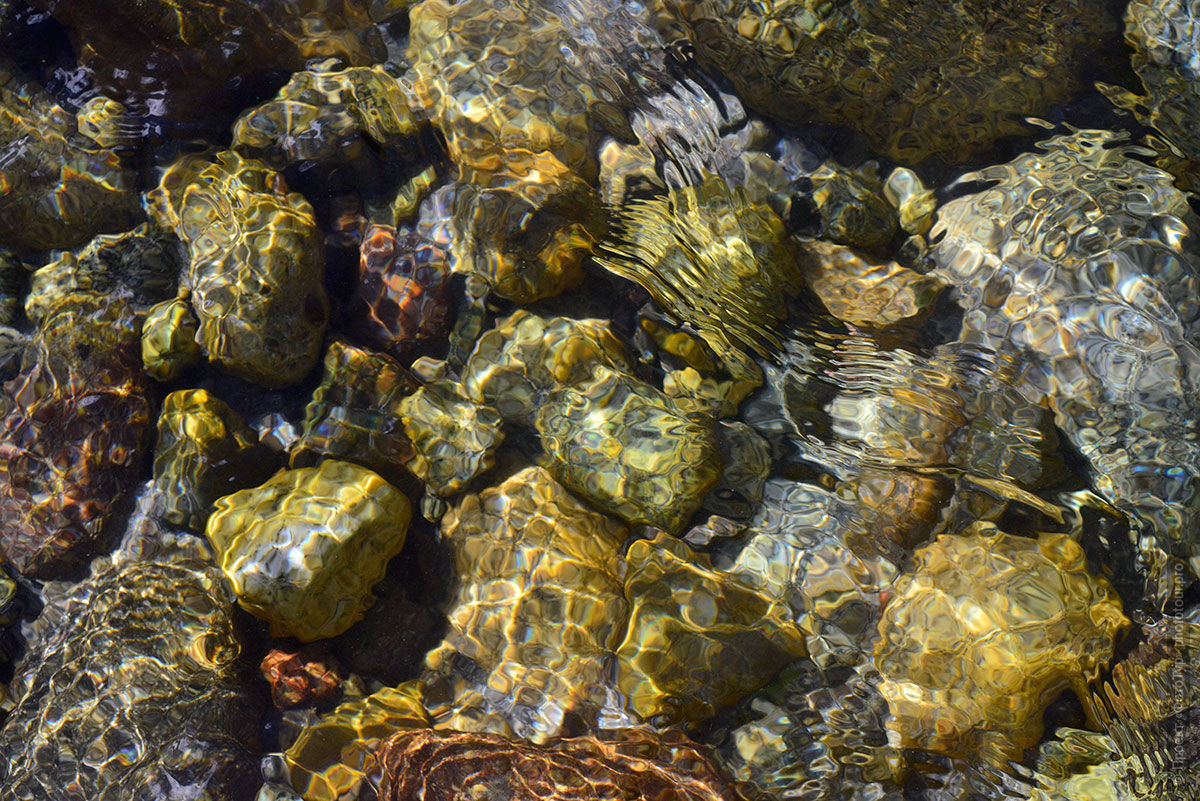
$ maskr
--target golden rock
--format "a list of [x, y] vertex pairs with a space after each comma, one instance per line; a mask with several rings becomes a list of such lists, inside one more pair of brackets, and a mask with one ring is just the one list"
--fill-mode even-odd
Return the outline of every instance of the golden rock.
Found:
[[1064, 535], [1044, 534], [1035, 540], [1006, 535], [989, 523], [979, 523], [960, 535], [944, 535], [915, 553], [915, 568], [898, 580], [880, 621], [874, 661], [884, 680], [879, 686], [895, 719], [891, 726], [905, 745], [961, 756], [992, 748], [1012, 755], [1040, 739], [1042, 715], [1047, 705], [1065, 689], [1084, 696], [1087, 682], [1096, 677], [1112, 655], [1115, 635], [1129, 623], [1110, 584], [1087, 573], [1082, 548]]
[[628, 551], [625, 590], [630, 609], [628, 632], [617, 650], [619, 665], [618, 684], [641, 719], [671, 722], [700, 722], [765, 684], [783, 665], [804, 654], [803, 640], [786, 602], [743, 583], [739, 576], [714, 569], [706, 556], [694, 553], [685, 543], [661, 532], [652, 540], [636, 540]]
[[147, 313], [142, 328], [141, 351], [144, 371], [157, 381], [166, 382], [176, 379], [184, 370], [201, 362], [204, 358], [197, 340], [199, 325], [188, 301], [183, 298], [174, 298], [152, 306]]
[[339, 634], [358, 621], [373, 600], [369, 589], [383, 577], [387, 562], [401, 550], [411, 514], [408, 499], [373, 472], [351, 463], [327, 460], [316, 467], [282, 471], [258, 487], [234, 493], [218, 500], [206, 528], [206, 535], [217, 552], [219, 563], [244, 609], [270, 622], [273, 636], [294, 636], [305, 642]]
[[632, 200], [622, 208], [620, 218], [598, 261], [609, 270], [644, 287], [664, 312], [701, 330], [720, 356], [733, 345], [765, 354], [781, 343], [776, 329], [786, 318], [785, 298], [800, 291], [802, 279], [781, 220], [769, 206], [750, 199], [741, 188], [731, 188], [720, 176], [709, 173], [697, 185], [674, 189], [664, 196]]
[[1112, 28], [1104, 8], [1083, 0], [1059, 0], [1035, 6], [1014, 0], [966, 0], [951, 5], [907, 0], [774, 0], [764, 3], [747, 0], [670, 0], [665, 4], [686, 31], [701, 64], [728, 77], [747, 104], [762, 113], [799, 126], [815, 122], [846, 125], [859, 131], [874, 151], [902, 163], [915, 164], [931, 156], [956, 164], [987, 148], [1000, 137], [1026, 133], [1018, 121], [1068, 97], [1080, 85], [1078, 69], [1084, 54]]
[[618, 371], [631, 370], [631, 362], [624, 346], [612, 333], [607, 320], [589, 319], [579, 320], [563, 317], [545, 318], [524, 310], [519, 310], [501, 320], [479, 338], [464, 368], [463, 385], [469, 397], [477, 403], [494, 407], [506, 421], [530, 427], [534, 425], [536, 412], [545, 394], [556, 387], [573, 385], [589, 378], [595, 365], [606, 365]]
[[203, 531], [216, 499], [265, 480], [276, 468], [277, 458], [246, 425], [239, 415], [218, 398], [203, 389], [175, 391], [165, 398], [158, 422], [158, 436], [154, 459], [154, 481], [163, 501], [163, 517], [167, 522], [196, 531]]
[[324, 354], [322, 379], [306, 408], [301, 433], [291, 449], [290, 466], [295, 467], [311, 465], [322, 457], [356, 462], [388, 478], [396, 476], [398, 484], [404, 467], [414, 456], [413, 446], [404, 430], [401, 406], [403, 400], [417, 389], [418, 383], [413, 376], [391, 357], [352, 346], [339, 341], [332, 341]]
[[324, 241], [310, 205], [300, 194], [288, 192], [282, 177], [261, 162], [230, 151], [221, 151], [211, 160], [198, 156], [186, 156], [167, 168], [158, 187], [146, 196], [147, 211], [163, 226], [171, 229], [188, 244], [190, 263], [185, 282], [200, 325], [200, 340], [210, 360], [234, 375], [270, 388], [285, 386], [301, 380], [316, 364], [328, 316], [328, 305], [323, 286]]
[[588, 382], [551, 391], [537, 410], [536, 425], [550, 472], [569, 489], [604, 510], [629, 522], [653, 525], [672, 533], [680, 530], [718, 481], [722, 466], [719, 449], [709, 421], [701, 423], [681, 413], [670, 399], [649, 385], [604, 366], [596, 366]]
[[808, 285], [834, 317], [849, 324], [874, 328], [881, 328], [904, 323], [919, 323], [931, 309], [944, 286], [943, 282], [931, 276], [920, 274], [893, 261], [882, 263], [867, 258], [847, 247], [819, 240], [811, 240], [799, 246], [801, 268]]
[[[442, 644], [427, 656], [427, 681], [450, 678], [455, 696], [444, 716], [454, 715], [454, 727], [506, 732], [510, 728], [520, 736], [539, 741], [559, 733], [569, 710], [587, 716], [603, 705], [610, 654], [623, 631], [627, 608], [622, 592], [624, 564], [620, 554], [627, 528], [577, 502], [545, 469], [531, 466], [496, 487], [464, 497], [442, 520], [442, 535], [453, 551], [460, 583], [446, 613], [450, 627]], [[470, 699], [478, 708], [467, 708], [462, 699]]]
[[443, 497], [455, 494], [476, 477], [490, 469], [494, 465], [496, 451], [505, 438], [500, 416], [495, 409], [468, 400], [457, 382], [442, 378], [430, 381], [399, 402], [397, 408], [413, 452], [409, 468], [425, 482], [429, 491]]
[[337, 59], [332, 59], [295, 73], [274, 99], [243, 113], [234, 125], [232, 146], [265, 153], [270, 160], [282, 163], [310, 161], [349, 162], [362, 153], [365, 138], [381, 147], [394, 149], [419, 132], [409, 106], [414, 102], [398, 75], [393, 75], [382, 65], [336, 69]]
[[381, 772], [377, 751], [382, 742], [401, 730], [429, 726], [429, 719], [422, 704], [419, 684], [409, 682], [394, 688], [384, 688], [373, 694], [344, 701], [328, 714], [322, 715], [302, 729], [296, 740], [284, 755], [291, 785], [308, 801], [338, 801], [353, 797], [376, 781]]

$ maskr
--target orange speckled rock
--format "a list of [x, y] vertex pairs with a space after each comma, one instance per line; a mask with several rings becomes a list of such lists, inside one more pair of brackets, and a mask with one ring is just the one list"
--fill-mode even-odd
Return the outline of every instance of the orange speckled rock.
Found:
[[68, 296], [44, 316], [27, 351], [22, 373], [4, 388], [14, 401], [0, 424], [0, 553], [22, 573], [43, 578], [54, 576], [80, 563], [104, 542], [108, 522], [137, 477], [150, 424], [150, 404], [140, 366], [138, 321], [127, 304], [118, 298], [80, 293]]
[[988, 523], [978, 523], [962, 535], [944, 535], [915, 553], [915, 569], [898, 580], [880, 621], [874, 661], [884, 681], [879, 685], [895, 719], [889, 724], [905, 745], [959, 755], [970, 754], [990, 745], [1007, 754], [1035, 744], [1041, 735], [1042, 712], [1061, 691], [1072, 688], [1081, 695], [1111, 657], [1116, 634], [1129, 623], [1109, 582], [1088, 575], [1082, 549], [1066, 535], [1042, 534], [1037, 540], [1007, 535]]
[[445, 333], [452, 311], [449, 293], [450, 268], [446, 251], [433, 242], [414, 234], [399, 236], [393, 227], [373, 225], [367, 231], [362, 244], [358, 282], [347, 312], [362, 335], [376, 346], [389, 351], [403, 351], [422, 341], [437, 338]]
[[536, 745], [495, 735], [415, 729], [398, 733], [383, 744], [380, 761], [384, 771], [380, 801], [458, 801], [462, 799], [501, 799], [521, 801], [740, 801], [730, 781], [711, 761], [703, 749], [675, 731], [659, 733], [643, 729], [625, 729], [608, 741], [589, 737], [570, 738]]
[[341, 678], [338, 674], [338, 663], [328, 652], [327, 648], [311, 645], [298, 650], [273, 648], [262, 661], [259, 670], [271, 686], [272, 699], [276, 707], [282, 709], [319, 704], [336, 699], [341, 690]]

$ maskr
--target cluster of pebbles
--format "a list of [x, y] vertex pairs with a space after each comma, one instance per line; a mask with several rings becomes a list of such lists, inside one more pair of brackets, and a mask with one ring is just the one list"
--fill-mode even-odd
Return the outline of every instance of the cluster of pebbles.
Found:
[[1200, 184], [1200, 4], [1192, 0], [832, 0], [665, 0], [645, 6], [620, 0], [0, 0], [0, 798], [19, 800], [427, 801], [1154, 800], [1194, 799], [1200, 775], [1200, 227], [1187, 191]]

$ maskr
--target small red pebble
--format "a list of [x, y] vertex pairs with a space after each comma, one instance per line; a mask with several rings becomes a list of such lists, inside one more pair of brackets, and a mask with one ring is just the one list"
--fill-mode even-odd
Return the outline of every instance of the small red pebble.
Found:
[[272, 700], [277, 708], [284, 709], [313, 705], [334, 700], [340, 693], [341, 678], [338, 674], [339, 665], [325, 644], [306, 645], [297, 651], [278, 648], [272, 649], [262, 661], [259, 669], [271, 687]]

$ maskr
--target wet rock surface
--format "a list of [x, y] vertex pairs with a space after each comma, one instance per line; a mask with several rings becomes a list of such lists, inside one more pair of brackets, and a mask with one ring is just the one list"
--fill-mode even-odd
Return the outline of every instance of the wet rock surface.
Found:
[[1200, 736], [1197, 380], [1196, 157], [1191, 151], [1196, 8], [1182, 0], [667, 2], [644, 5], [602, 0], [99, 0], [0, 0], [0, 782], [0, 797], [60, 801], [100, 798], [362, 801], [387, 798], [926, 801], [1192, 801]]
[[77, 798], [149, 800], [188, 794], [250, 801], [258, 780], [258, 701], [241, 658], [243, 642], [233, 616], [233, 599], [201, 544], [191, 537], [174, 538], [150, 525], [140, 533], [135, 528], [119, 552], [96, 562], [90, 575], [75, 586], [60, 587], [39, 619], [42, 647], [22, 661], [10, 693], [14, 704], [0, 732], [0, 748], [7, 757], [0, 769], [0, 790], [8, 799]]

